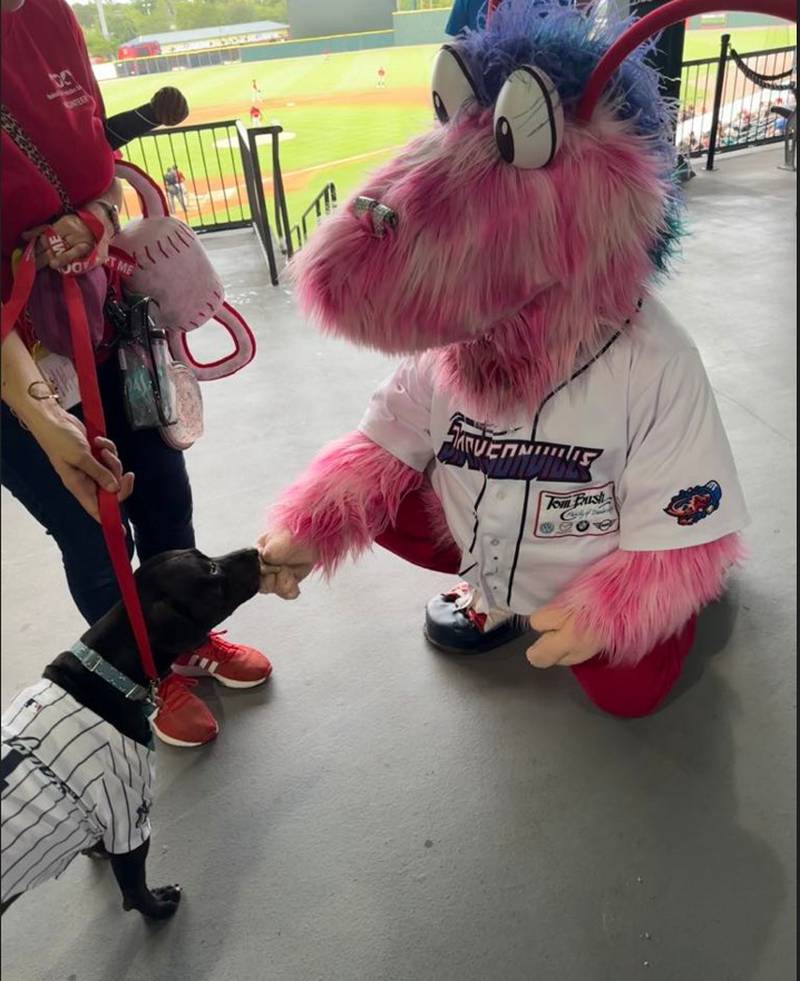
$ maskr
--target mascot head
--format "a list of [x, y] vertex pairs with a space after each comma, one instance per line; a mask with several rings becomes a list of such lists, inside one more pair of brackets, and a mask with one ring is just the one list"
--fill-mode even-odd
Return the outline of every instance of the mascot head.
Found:
[[709, 5], [693, 0], [675, 0], [638, 22], [611, 22], [599, 7], [581, 10], [567, 0], [506, 0], [491, 5], [486, 27], [443, 46], [435, 60], [431, 87], [436, 125], [377, 172], [317, 232], [295, 262], [300, 303], [327, 330], [353, 342], [391, 353], [412, 353], [444, 347], [440, 362], [448, 380], [485, 411], [498, 411], [571, 370], [578, 358], [634, 318], [637, 304], [674, 249], [681, 224], [674, 174], [675, 154], [670, 107], [660, 94], [657, 73], [645, 64], [650, 34]]

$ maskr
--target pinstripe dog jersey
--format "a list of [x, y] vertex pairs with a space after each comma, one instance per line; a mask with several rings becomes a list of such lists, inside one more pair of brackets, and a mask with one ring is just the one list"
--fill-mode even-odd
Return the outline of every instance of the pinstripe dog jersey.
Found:
[[2, 717], [2, 902], [62, 873], [80, 851], [101, 840], [110, 853], [127, 853], [139, 847], [150, 835], [149, 813], [152, 799], [153, 752], [124, 735], [51, 681], [43, 680], [19, 694]]
[[365, 435], [413, 469], [427, 472], [443, 507], [451, 533], [462, 552], [462, 576], [477, 590], [481, 609], [529, 615], [550, 601], [581, 571], [617, 549], [636, 551], [665, 550], [705, 544], [742, 529], [748, 518], [733, 459], [708, 378], [694, 344], [658, 302], [648, 300], [638, 314], [636, 329], [617, 335], [564, 384], [551, 392], [532, 416], [527, 412], [503, 422], [472, 419], [437, 379], [435, 351], [405, 361], [373, 396], [360, 428]]

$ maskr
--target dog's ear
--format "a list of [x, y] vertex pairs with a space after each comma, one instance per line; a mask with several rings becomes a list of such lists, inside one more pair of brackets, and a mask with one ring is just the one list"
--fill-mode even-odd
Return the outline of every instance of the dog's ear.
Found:
[[161, 599], [153, 602], [144, 612], [154, 657], [159, 673], [167, 671], [174, 658], [201, 645], [207, 638], [208, 630], [167, 600]]

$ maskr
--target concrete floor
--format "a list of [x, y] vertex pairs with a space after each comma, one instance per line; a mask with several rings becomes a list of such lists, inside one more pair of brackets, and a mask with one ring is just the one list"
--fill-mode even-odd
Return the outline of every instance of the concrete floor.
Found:
[[[706, 614], [679, 698], [646, 721], [615, 722], [590, 708], [567, 672], [531, 670], [517, 646], [481, 659], [452, 659], [428, 650], [420, 632], [423, 603], [447, 580], [400, 563], [381, 551], [343, 570], [331, 586], [312, 582], [294, 605], [259, 597], [231, 619], [231, 636], [269, 651], [275, 674], [265, 689], [239, 694], [204, 683], [202, 691], [223, 726], [217, 743], [196, 752], [160, 748], [150, 881], [183, 883], [186, 897], [174, 922], [157, 929], [122, 911], [109, 869], [78, 859], [63, 878], [22, 899], [3, 919], [3, 977], [11, 981], [625, 981], [785, 981], [794, 976], [795, 788], [795, 203], [794, 176], [777, 169], [780, 153], [772, 150], [720, 159], [718, 172], [700, 175], [688, 187], [694, 228], [681, 269], [663, 293], [697, 338], [717, 393], [753, 516], [750, 563], [734, 578], [728, 597]], [[356, 425], [370, 390], [387, 372], [387, 360], [321, 337], [298, 319], [287, 290], [270, 288], [251, 235], [235, 233], [207, 239], [232, 296], [256, 329], [261, 353], [239, 377], [206, 386], [207, 436], [190, 454], [200, 546], [211, 553], [249, 544], [261, 529], [263, 508], [325, 441]], [[81, 632], [52, 543], [5, 493], [2, 512], [2, 675], [5, 702]]]

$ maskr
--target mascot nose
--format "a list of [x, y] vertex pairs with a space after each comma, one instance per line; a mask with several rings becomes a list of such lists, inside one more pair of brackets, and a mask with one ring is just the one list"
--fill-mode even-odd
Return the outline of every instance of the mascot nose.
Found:
[[387, 206], [372, 198], [360, 196], [355, 199], [353, 207], [354, 214], [360, 218], [366, 215], [370, 221], [373, 233], [377, 237], [383, 237], [387, 229], [396, 230], [398, 223], [397, 213]]

